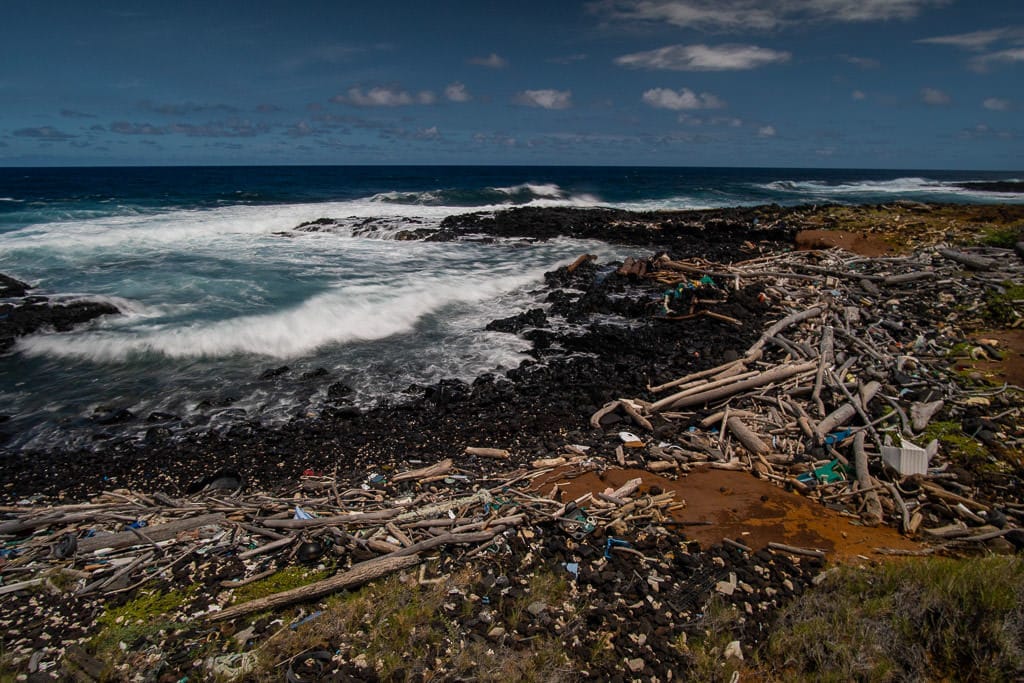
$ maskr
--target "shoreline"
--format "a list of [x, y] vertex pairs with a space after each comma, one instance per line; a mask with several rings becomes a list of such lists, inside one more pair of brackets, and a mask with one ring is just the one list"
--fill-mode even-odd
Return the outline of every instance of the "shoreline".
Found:
[[[672, 325], [654, 319], [650, 310], [661, 291], [638, 289], [629, 277], [614, 276], [609, 283], [595, 286], [596, 265], [586, 264], [574, 274], [561, 267], [545, 277], [549, 314], [568, 321], [591, 324], [589, 332], [579, 335], [553, 333], [541, 312], [492, 321], [491, 328], [526, 337], [532, 343], [531, 360], [501, 376], [485, 375], [470, 383], [448, 380], [415, 390], [406, 402], [360, 410], [347, 403], [343, 395], [316, 418], [294, 420], [284, 426], [264, 427], [255, 420], [244, 420], [227, 430], [177, 438], [163, 416], [156, 416], [145, 441], [100, 441], [95, 448], [64, 453], [0, 450], [1, 500], [11, 501], [43, 493], [55, 500], [80, 500], [112, 486], [159, 488], [178, 493], [224, 469], [238, 471], [255, 487], [293, 480], [305, 470], [341, 467], [356, 471], [374, 464], [400, 464], [402, 460], [457, 455], [450, 443], [489, 438], [508, 441], [525, 452], [541, 456], [547, 439], [563, 427], [586, 431], [580, 408], [596, 409], [616, 393], [641, 393], [645, 387], [720, 361], [724, 350], [735, 352], [755, 333], [706, 319], [694, 321], [681, 341]], [[513, 209], [495, 214], [462, 214], [448, 219], [427, 239], [538, 238], [565, 236], [601, 239], [633, 247], [641, 259], [657, 252], [694, 255], [726, 263], [807, 246], [833, 246], [821, 237], [848, 234], [875, 253], [890, 255], [907, 249], [908, 243], [951, 237], [954, 243], [975, 240], [978, 224], [997, 229], [1024, 220], [1024, 205], [927, 205], [901, 202], [878, 206], [765, 207], [640, 213], [599, 209]], [[756, 329], [772, 309], [748, 298], [736, 298], [721, 311]], [[641, 327], [636, 335], [612, 325], [593, 324], [594, 315], [612, 315]], [[567, 387], [582, 372], [597, 377], [560, 395], [550, 396], [551, 387]], [[98, 433], [107, 422], [115, 432], [120, 419], [140, 419], [115, 412], [99, 416]], [[796, 234], [814, 234], [798, 243]]]
[[[106, 652], [95, 638], [153, 590], [166, 597], [197, 586], [171, 609], [174, 637], [147, 632], [130, 637], [121, 656], [128, 666], [147, 647], [160, 653], [164, 675], [209, 672], [207, 660], [196, 670], [190, 652], [219, 613], [242, 605], [239, 584], [294, 571], [301, 542], [332, 540], [319, 577], [344, 574], [425, 542], [419, 576], [398, 566], [390, 591], [427, 590], [431, 580], [466, 595], [466, 607], [442, 610], [464, 641], [519, 651], [586, 616], [567, 652], [596, 675], [628, 671], [651, 680], [686, 665], [688, 654], [676, 644], [701, 617], [712, 595], [750, 615], [742, 629], [745, 648], [760, 642], [778, 611], [809, 590], [832, 558], [866, 556], [880, 545], [898, 553], [1015, 551], [1024, 517], [1019, 392], [988, 384], [974, 362], [1019, 359], [1019, 351], [971, 336], [981, 323], [1013, 322], [1014, 301], [997, 298], [1005, 280], [1024, 287], [1024, 264], [1007, 248], [967, 248], [955, 236], [977, 242], [977, 214], [1018, 224], [1024, 208], [984, 207], [954, 227], [946, 208], [903, 206], [803, 208], [806, 227], [862, 225], [854, 234], [886, 238], [905, 256], [873, 258], [832, 250], [794, 251], [795, 229], [772, 225], [767, 213], [734, 214], [734, 231], [706, 231], [677, 220], [626, 228], [639, 245], [637, 257], [610, 268], [583, 258], [545, 275], [548, 307], [491, 323], [533, 341], [535, 358], [502, 377], [484, 376], [471, 383], [441, 381], [407, 402], [358, 413], [341, 407], [315, 421], [146, 445], [127, 444], [50, 463], [15, 454], [0, 462], [8, 501], [38, 493], [43, 480], [52, 495], [4, 508], [2, 523], [22, 550], [0, 567], [66, 571], [65, 588], [11, 591], [8, 644], [27, 660], [34, 650], [85, 665]], [[942, 469], [922, 478], [900, 478], [884, 467], [856, 409], [828, 429], [814, 430], [875, 383], [879, 398], [858, 405], [880, 429], [902, 430], [897, 405], [907, 418], [942, 395], [934, 420]], [[867, 486], [847, 480], [811, 485], [799, 478], [840, 452], [853, 464], [854, 434], [841, 435], [845, 425], [865, 435], [870, 453]], [[131, 537], [120, 565], [104, 565], [102, 532], [124, 532], [125, 515], [148, 521], [140, 530], [173, 549], [141, 562], [150, 546]], [[454, 236], [485, 233], [506, 236], [528, 229], [535, 213], [511, 212], [493, 217], [470, 216], [445, 226]], [[257, 651], [277, 633], [269, 618], [227, 618], [218, 657], [234, 651], [233, 641]], [[332, 666], [357, 678], [376, 673], [346, 636], [333, 635], [328, 643]], [[711, 390], [766, 376], [780, 378], [729, 398], [664, 403], [667, 394]], [[623, 214], [605, 215], [603, 226], [578, 221], [579, 212], [552, 211], [543, 215], [567, 229], [620, 233]], [[538, 581], [563, 564], [579, 567], [574, 579], [537, 605]], [[78, 538], [80, 555], [58, 562], [50, 550], [57, 528]], [[161, 535], [168, 520], [222, 514], [189, 534]], [[426, 526], [388, 525], [374, 516], [395, 508], [415, 510]], [[932, 234], [936, 243], [906, 254], [903, 235], [884, 232], [910, 223], [916, 239]], [[662, 305], [665, 288], [695, 281], [699, 295]], [[292, 541], [242, 558], [242, 554], [275, 543], [246, 526], [267, 529]], [[576, 334], [556, 334], [547, 322], [553, 315], [578, 323]], [[841, 381], [823, 372], [819, 408], [810, 394], [819, 366], [835, 370]], [[596, 635], [608, 631], [613, 655], [589, 663], [587, 652], [605, 652]], [[816, 361], [829, 326], [834, 368]], [[424, 508], [458, 505], [460, 526]], [[587, 509], [594, 528], [581, 534], [571, 510]], [[316, 613], [284, 607], [284, 627]], [[46, 629], [87, 652], [38, 640]], [[436, 541], [429, 524], [471, 536]], [[98, 625], [79, 622], [84, 609], [107, 617]], [[325, 521], [293, 519], [297, 504]], [[643, 639], [620, 632], [620, 623], [639, 624]], [[170, 568], [167, 576], [144, 573], [152, 561]], [[612, 538], [628, 541], [630, 551], [608, 552]], [[481, 577], [458, 584], [453, 577], [475, 568]], [[705, 524], [721, 527], [722, 537], [701, 536]], [[697, 484], [709, 471], [716, 477], [711, 491]], [[511, 594], [494, 588], [500, 577], [513, 582]], [[505, 501], [481, 506], [483, 490]], [[867, 537], [869, 514], [881, 536]], [[39, 619], [38, 605], [49, 605], [54, 614]], [[316, 633], [316, 620], [296, 634]], [[669, 254], [651, 254], [662, 241]]]

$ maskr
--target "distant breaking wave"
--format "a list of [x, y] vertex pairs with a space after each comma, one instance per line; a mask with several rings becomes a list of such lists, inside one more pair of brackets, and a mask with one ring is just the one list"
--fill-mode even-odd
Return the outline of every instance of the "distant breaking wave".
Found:
[[488, 187], [477, 189], [442, 189], [418, 192], [388, 192], [376, 194], [369, 199], [373, 202], [402, 205], [463, 208], [518, 205], [551, 206], [555, 205], [576, 206], [586, 206], [602, 204], [598, 197], [588, 194], [570, 194], [555, 183], [542, 184], [524, 183], [518, 185], [503, 187]]
[[780, 180], [754, 186], [759, 188], [784, 195], [820, 199], [834, 198], [845, 201], [868, 201], [889, 196], [905, 196], [922, 200], [963, 199], [968, 198], [980, 200], [1007, 201], [1024, 199], [1024, 193], [991, 192], [961, 186], [965, 181], [940, 181], [919, 177], [905, 177], [882, 181], [863, 181], [832, 184], [818, 180]]

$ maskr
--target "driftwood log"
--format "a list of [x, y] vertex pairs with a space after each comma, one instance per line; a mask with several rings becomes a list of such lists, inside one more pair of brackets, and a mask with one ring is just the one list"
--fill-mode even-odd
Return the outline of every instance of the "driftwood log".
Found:
[[419, 563], [421, 559], [416, 555], [394, 556], [390, 555], [365, 561], [352, 566], [349, 570], [318, 582], [236, 605], [210, 615], [209, 619], [213, 621], [223, 621], [250, 614], [300, 602], [318, 599], [343, 589], [359, 586], [377, 578]]

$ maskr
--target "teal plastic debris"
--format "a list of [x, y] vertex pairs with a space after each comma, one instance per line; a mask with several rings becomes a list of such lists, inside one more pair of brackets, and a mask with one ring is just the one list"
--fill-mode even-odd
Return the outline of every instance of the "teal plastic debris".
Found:
[[812, 472], [805, 473], [797, 477], [797, 480], [805, 484], [831, 484], [845, 479], [847, 475], [846, 467], [840, 463], [839, 459], [835, 459], [826, 464], [814, 469]]

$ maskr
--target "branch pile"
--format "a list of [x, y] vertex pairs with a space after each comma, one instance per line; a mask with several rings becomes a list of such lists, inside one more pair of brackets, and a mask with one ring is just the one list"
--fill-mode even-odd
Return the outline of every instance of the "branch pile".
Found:
[[[1021, 541], [1013, 527], [1024, 519], [1019, 491], [998, 491], [1000, 500], [960, 479], [953, 456], [938, 439], [918, 447], [936, 418], [977, 426], [967, 436], [989, 442], [990, 450], [1019, 467], [1020, 411], [1006, 395], [1022, 388], [1008, 385], [967, 388], [949, 364], [954, 347], [981, 316], [987, 300], [1024, 281], [1024, 267], [1012, 251], [995, 249], [957, 250], [942, 248], [894, 258], [859, 258], [840, 251], [786, 253], [730, 265], [659, 258], [636, 272], [665, 286], [711, 277], [734, 288], [758, 283], [781, 315], [740, 358], [649, 388], [650, 397], [611, 401], [591, 417], [591, 425], [599, 428], [605, 416], [616, 412], [649, 436], [634, 445], [623, 464], [642, 464], [659, 473], [685, 471], [701, 462], [717, 468], [744, 469], [858, 515], [869, 526], [889, 521], [907, 534], [958, 542], [987, 540], [1004, 534]], [[684, 427], [676, 443], [659, 442], [653, 431], [669, 422]], [[984, 340], [966, 347], [972, 358], [998, 357], [998, 350]], [[1010, 327], [1022, 325], [1021, 301], [1012, 301]]]

